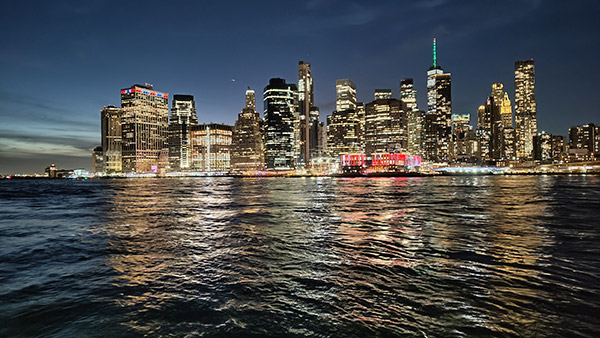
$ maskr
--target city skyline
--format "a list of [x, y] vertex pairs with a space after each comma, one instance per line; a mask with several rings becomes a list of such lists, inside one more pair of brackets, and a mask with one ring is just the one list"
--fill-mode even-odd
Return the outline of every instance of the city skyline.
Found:
[[[90, 151], [99, 143], [100, 111], [104, 106], [119, 104], [116, 88], [125, 88], [133, 83], [153, 82], [157, 91], [168, 92], [171, 97], [176, 94], [189, 94], [195, 97], [199, 122], [233, 124], [243, 104], [243, 92], [248, 86], [260, 92], [269, 78], [280, 77], [293, 84], [298, 79], [295, 65], [300, 59], [310, 63], [314, 84], [315, 106], [319, 106], [321, 122], [335, 109], [335, 80], [350, 79], [356, 84], [357, 101], [371, 102], [375, 88], [390, 88], [394, 98], [399, 98], [400, 79], [413, 77], [419, 109], [426, 107], [425, 71], [431, 64], [431, 36], [438, 37], [438, 61], [452, 76], [452, 113], [470, 113], [472, 121], [476, 120], [477, 109], [492, 83], [503, 83], [510, 99], [514, 101], [513, 61], [533, 58], [536, 62], [536, 94], [538, 118], [538, 130], [566, 136], [569, 127], [594, 122], [593, 89], [593, 73], [581, 74], [580, 66], [566, 59], [566, 65], [556, 64], [557, 55], [545, 53], [543, 45], [527, 44], [553, 15], [564, 14], [557, 26], [581, 33], [570, 43], [578, 47], [571, 49], [570, 55], [582, 56], [581, 64], [592, 54], [580, 39], [591, 34], [583, 28], [592, 23], [585, 15], [572, 27], [566, 27], [574, 12], [561, 12], [556, 3], [519, 2], [525, 9], [521, 16], [505, 16], [519, 27], [532, 28], [513, 40], [507, 39], [502, 50], [488, 50], [490, 42], [503, 41], [496, 32], [497, 27], [487, 28], [490, 38], [479, 42], [478, 54], [488, 62], [483, 62], [472, 53], [473, 44], [450, 31], [460, 31], [460, 24], [446, 18], [446, 28], [419, 29], [414, 35], [400, 39], [388, 47], [375, 48], [381, 52], [375, 56], [359, 50], [354, 56], [348, 55], [336, 66], [340, 52], [324, 46], [330, 37], [318, 40], [316, 46], [278, 52], [271, 56], [266, 48], [260, 56], [247, 56], [252, 70], [242, 74], [237, 64], [245, 58], [231, 56], [217, 65], [210, 76], [201, 77], [200, 61], [188, 61], [178, 66], [166, 57], [163, 68], [160, 57], [149, 58], [159, 69], [168, 68], [168, 72], [142, 67], [148, 61], [126, 60], [131, 68], [129, 72], [119, 72], [118, 61], [126, 59], [107, 53], [107, 60], [95, 72], [88, 70], [77, 76], [85, 62], [70, 65], [56, 64], [58, 52], [46, 46], [34, 47], [15, 41], [14, 36], [27, 36], [31, 31], [17, 31], [18, 25], [12, 16], [6, 20], [9, 33], [13, 33], [7, 42], [10, 52], [4, 54], [0, 64], [6, 77], [1, 83], [3, 108], [0, 117], [4, 121], [0, 136], [0, 169], [3, 173], [20, 172], [38, 172], [52, 161], [63, 167], [91, 167]], [[349, 20], [338, 21], [339, 27], [329, 27], [326, 33], [331, 35], [344, 26], [361, 33], [373, 31], [377, 19], [387, 16], [381, 10], [393, 5], [385, 3], [374, 7], [357, 4], [347, 6], [355, 8], [342, 11]], [[107, 9], [105, 4], [88, 5], [64, 5], [49, 12], [48, 16], [91, 17]], [[329, 4], [312, 4], [297, 10], [303, 15], [313, 15], [317, 18], [335, 17]], [[440, 0], [439, 5], [426, 9], [407, 3], [403, 7], [422, 14], [458, 5]], [[19, 5], [3, 4], [6, 14], [12, 9], [15, 17], [19, 17]], [[100, 46], [106, 42], [96, 30], [81, 34], [101, 41]], [[65, 34], [70, 24], [57, 24], [46, 28], [48, 32], [61, 28]], [[561, 95], [568, 95], [576, 88], [582, 92], [569, 100], [560, 100]], [[45, 58], [34, 57], [32, 53], [39, 50], [51, 51]], [[564, 39], [557, 27], [547, 29], [556, 30], [553, 39]], [[84, 54], [99, 46], [83, 45]], [[48, 72], [54, 72], [55, 85], [48, 81]], [[403, 43], [407, 46], [403, 54], [397, 51]], [[36, 68], [35, 62], [46, 63], [47, 67]], [[236, 30], [220, 33], [235, 37]], [[566, 88], [556, 85], [565, 81], [571, 85]], [[115, 74], [105, 72], [107, 68], [116, 68]], [[178, 39], [165, 39], [165, 46]], [[359, 34], [355, 41], [367, 41]], [[126, 54], [137, 51], [131, 45]], [[522, 22], [527, 14], [531, 22]], [[504, 9], [516, 4], [499, 6]], [[305, 32], [294, 31], [301, 37]], [[214, 80], [219, 77], [227, 84]], [[241, 47], [250, 41], [241, 41]], [[241, 14], [234, 10], [233, 17]], [[283, 23], [274, 19], [275, 25]], [[387, 58], [397, 58], [391, 63]], [[33, 17], [40, 14], [34, 10]], [[39, 89], [28, 91], [23, 88]]]

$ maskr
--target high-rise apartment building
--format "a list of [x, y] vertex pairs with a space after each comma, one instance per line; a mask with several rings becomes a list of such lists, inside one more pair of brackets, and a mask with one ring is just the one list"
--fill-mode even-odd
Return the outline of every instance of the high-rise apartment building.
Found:
[[296, 134], [295, 131], [297, 125], [295, 112], [297, 88], [295, 84], [288, 84], [284, 79], [278, 78], [272, 78], [264, 89], [264, 115], [265, 159], [267, 170], [291, 170], [296, 168], [297, 160]]
[[550, 163], [559, 161], [566, 150], [565, 136], [555, 135], [549, 134], [543, 131], [534, 136], [533, 141], [533, 159], [539, 161], [543, 163]]
[[516, 148], [516, 155], [517, 159], [522, 160], [531, 159], [533, 154], [533, 138], [537, 133], [537, 119], [535, 93], [535, 76], [534, 59], [519, 61], [515, 61], [515, 116]]
[[168, 131], [168, 94], [154, 90], [152, 85], [135, 85], [121, 90], [122, 128], [122, 170], [126, 173], [155, 172], [164, 168], [159, 168], [159, 162], [161, 151], [166, 150]]
[[101, 111], [101, 140], [103, 153], [104, 167], [102, 171], [108, 174], [122, 173], [122, 131], [121, 127], [122, 121], [122, 109], [114, 106], [106, 106]]
[[433, 63], [427, 72], [427, 87], [428, 115], [434, 115], [436, 119], [430, 118], [430, 122], [434, 122], [428, 131], [433, 134], [425, 137], [430, 140], [436, 139], [437, 147], [434, 154], [432, 145], [428, 146], [429, 152], [425, 153], [427, 159], [444, 162], [448, 160], [449, 143], [451, 139], [451, 116], [452, 112], [451, 105], [451, 73], [444, 73], [443, 69], [437, 64], [437, 55], [436, 40], [434, 37], [433, 42]]
[[569, 149], [575, 149], [586, 150], [589, 155], [593, 157], [600, 157], [600, 126], [596, 125], [592, 123], [589, 123], [584, 125], [571, 127], [569, 130]]
[[192, 95], [173, 95], [170, 120], [168, 129], [169, 135], [168, 139], [169, 157], [169, 164], [170, 170], [177, 171], [190, 169], [191, 163], [191, 144], [190, 139], [191, 127], [198, 124], [198, 119], [195, 107], [194, 99]]
[[233, 129], [232, 135], [231, 158], [231, 167], [232, 171], [249, 172], [264, 170], [264, 159], [263, 138], [261, 130], [261, 121], [258, 113], [255, 109], [255, 92], [249, 88], [246, 92], [246, 105], [238, 116]]
[[212, 172], [222, 173], [230, 171], [230, 153], [232, 141], [232, 126], [223, 124], [212, 123], [210, 124], [192, 125], [190, 133], [191, 145], [192, 149], [191, 154], [191, 166], [193, 171]]

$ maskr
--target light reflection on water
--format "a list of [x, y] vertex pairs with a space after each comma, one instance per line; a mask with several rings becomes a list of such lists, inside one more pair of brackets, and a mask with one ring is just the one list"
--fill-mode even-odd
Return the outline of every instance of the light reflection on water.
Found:
[[[10, 258], [0, 264], [2, 280], [0, 336], [20, 334], [70, 336], [92, 335], [99, 331], [116, 335], [367, 336], [409, 335], [420, 336], [546, 336], [600, 335], [600, 299], [597, 278], [600, 268], [599, 230], [596, 225], [600, 196], [597, 176], [481, 177], [391, 178], [335, 178], [263, 179], [205, 178], [26, 182], [32, 194], [23, 194], [23, 188], [2, 181], [0, 208], [8, 217], [0, 221], [2, 256]], [[39, 204], [58, 193], [68, 204]], [[26, 207], [36, 205], [33, 214]]]

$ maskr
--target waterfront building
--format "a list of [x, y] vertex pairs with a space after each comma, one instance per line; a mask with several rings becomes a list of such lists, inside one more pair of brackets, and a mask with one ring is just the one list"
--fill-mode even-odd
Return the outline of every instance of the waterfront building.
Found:
[[435, 151], [432, 144], [427, 146], [426, 157], [430, 160], [442, 162], [448, 161], [448, 156], [449, 144], [451, 137], [451, 73], [444, 73], [443, 69], [437, 64], [437, 55], [436, 40], [434, 37], [433, 42], [433, 63], [427, 72], [427, 95], [428, 109], [427, 114], [436, 117], [428, 119], [433, 125], [427, 128], [426, 132], [435, 133], [425, 136], [427, 140], [431, 141], [435, 140], [437, 144]]
[[524, 160], [531, 159], [533, 150], [533, 138], [537, 133], [537, 119], [535, 93], [535, 76], [534, 59], [519, 61], [515, 61], [515, 123], [516, 141], [515, 139], [516, 156], [518, 160]]
[[418, 110], [417, 105], [417, 93], [414, 87], [412, 78], [405, 78], [401, 79], [400, 88], [400, 99], [406, 104], [408, 111], [414, 111]]
[[98, 146], [93, 149], [92, 156], [92, 173], [96, 174], [96, 175], [100, 174], [104, 174], [106, 171], [106, 167], [104, 159], [103, 150], [102, 146]]
[[569, 129], [569, 149], [586, 150], [590, 157], [600, 157], [600, 126], [590, 123], [583, 125], [579, 126], [574, 126]]
[[291, 170], [296, 169], [298, 153], [296, 128], [297, 130], [296, 98], [297, 88], [295, 84], [287, 84], [285, 80], [280, 78], [272, 78], [264, 89], [264, 96], [265, 152], [265, 156], [266, 166], [268, 170]]
[[408, 134], [407, 111], [406, 104], [400, 100], [394, 99], [376, 99], [365, 106], [365, 126], [364, 132], [365, 154], [392, 152], [406, 152], [408, 149]]
[[191, 126], [190, 136], [192, 149], [191, 154], [191, 166], [192, 170], [210, 173], [224, 173], [230, 171], [230, 153], [232, 141], [232, 126], [223, 124], [212, 123], [210, 124], [203, 124]]
[[255, 91], [248, 88], [245, 95], [246, 99], [246, 105], [237, 118], [232, 133], [231, 160], [231, 167], [232, 171], [248, 172], [264, 170], [264, 157], [263, 136], [261, 130], [261, 121], [258, 113], [255, 109]]
[[298, 84], [298, 100], [301, 150], [300, 154], [302, 163], [307, 166], [310, 162], [310, 157], [318, 153], [318, 138], [319, 108], [314, 106], [314, 85], [310, 66], [307, 62], [299, 61]]
[[335, 111], [327, 117], [327, 153], [331, 156], [339, 157], [339, 155], [346, 154], [360, 153], [364, 150], [362, 145], [361, 138], [362, 134], [361, 127], [361, 118], [356, 110], [352, 109], [340, 111]]
[[565, 136], [555, 135], [549, 134], [543, 131], [534, 136], [533, 141], [534, 150], [533, 151], [533, 159], [545, 163], [559, 162], [564, 154], [566, 150]]
[[122, 109], [111, 105], [104, 107], [101, 111], [101, 141], [103, 152], [104, 168], [103, 172], [107, 174], [122, 173]]
[[186, 170], [190, 169], [191, 163], [191, 150], [190, 137], [191, 127], [198, 124], [198, 120], [193, 95], [173, 95], [170, 120], [168, 130], [169, 134], [168, 139], [168, 160], [169, 166], [172, 171]]
[[152, 85], [141, 85], [137, 84], [121, 90], [122, 128], [122, 170], [126, 173], [156, 172], [164, 168], [159, 168], [159, 159], [161, 151], [166, 148], [168, 131], [168, 94], [154, 90]]

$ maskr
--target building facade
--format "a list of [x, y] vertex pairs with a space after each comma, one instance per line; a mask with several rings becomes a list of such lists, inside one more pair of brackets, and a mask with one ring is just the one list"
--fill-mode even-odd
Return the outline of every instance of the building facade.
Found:
[[170, 170], [175, 171], [191, 169], [191, 144], [190, 139], [191, 127], [198, 124], [198, 119], [193, 96], [191, 95], [173, 95], [170, 120], [168, 130], [168, 159]]
[[192, 151], [191, 152], [191, 166], [192, 170], [210, 173], [224, 173], [230, 171], [230, 153], [232, 141], [232, 126], [223, 124], [211, 123], [211, 124], [192, 125], [190, 133]]
[[428, 119], [433, 124], [425, 131], [433, 134], [425, 136], [429, 141], [435, 139], [437, 144], [435, 152], [432, 145], [428, 146], [428, 151], [425, 155], [427, 159], [440, 162], [448, 162], [449, 144], [451, 140], [451, 116], [452, 112], [451, 105], [451, 73], [444, 73], [443, 69], [437, 64], [437, 57], [436, 40], [434, 37], [433, 44], [433, 63], [427, 72], [427, 95], [428, 109], [427, 114], [436, 117]]
[[364, 138], [365, 154], [389, 152], [408, 152], [408, 127], [407, 110], [406, 105], [401, 100], [393, 99], [376, 99], [365, 106], [365, 121]]
[[168, 94], [154, 90], [152, 85], [135, 85], [121, 90], [122, 128], [122, 172], [129, 173], [156, 172], [165, 168], [159, 168], [159, 160], [161, 151], [167, 147], [168, 125]]
[[232, 131], [231, 162], [231, 169], [235, 172], [254, 172], [264, 170], [264, 154], [263, 137], [261, 129], [261, 120], [258, 113], [255, 109], [255, 91], [248, 88], [245, 95], [246, 106], [238, 116]]
[[295, 111], [296, 107], [296, 96], [297, 88], [295, 84], [288, 84], [284, 79], [278, 78], [272, 78], [264, 89], [264, 132], [265, 156], [266, 168], [269, 170], [292, 170], [296, 168], [298, 156], [297, 140], [296, 131], [298, 127]]
[[571, 127], [569, 130], [569, 149], [577, 150], [586, 150], [590, 158], [592, 157], [599, 158], [600, 156], [600, 126], [596, 125], [592, 123], [589, 123], [584, 125]]
[[532, 158], [533, 152], [533, 138], [537, 133], [537, 118], [535, 92], [535, 76], [534, 59], [519, 61], [515, 61], [515, 137], [516, 158], [520, 160], [527, 160]]
[[122, 172], [122, 109], [114, 106], [106, 106], [101, 111], [101, 141], [103, 152], [104, 168], [103, 172], [107, 174], [116, 174]]

